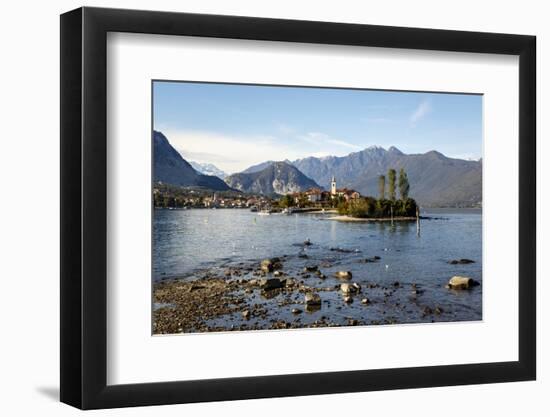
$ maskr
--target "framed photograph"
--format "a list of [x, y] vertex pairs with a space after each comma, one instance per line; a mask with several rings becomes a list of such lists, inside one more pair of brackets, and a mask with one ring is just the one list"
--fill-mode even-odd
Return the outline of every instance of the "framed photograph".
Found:
[[61, 401], [85, 409], [534, 380], [536, 375], [535, 37], [530, 36], [242, 17], [92, 8], [81, 8], [61, 15]]

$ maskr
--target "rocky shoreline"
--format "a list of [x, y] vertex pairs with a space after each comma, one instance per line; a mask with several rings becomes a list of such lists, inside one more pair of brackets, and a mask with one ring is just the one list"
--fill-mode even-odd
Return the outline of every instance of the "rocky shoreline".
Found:
[[[429, 290], [414, 282], [392, 282], [387, 284], [355, 278], [351, 271], [335, 269], [329, 260], [309, 264], [306, 256], [302, 267], [290, 262], [290, 255], [205, 269], [194, 272], [193, 277], [173, 278], [154, 283], [153, 290], [153, 334], [164, 334], [247, 330], [285, 329], [326, 327], [445, 321], [455, 321], [449, 307], [434, 304], [426, 294]], [[476, 286], [477, 282], [467, 277], [456, 276], [442, 282], [438, 291], [464, 291]], [[380, 256], [364, 257], [356, 261], [367, 264], [381, 261]], [[337, 248], [333, 251], [343, 256], [348, 252]], [[406, 321], [398, 320], [404, 315], [410, 318]], [[305, 241], [304, 246], [312, 245], [310, 241]]]

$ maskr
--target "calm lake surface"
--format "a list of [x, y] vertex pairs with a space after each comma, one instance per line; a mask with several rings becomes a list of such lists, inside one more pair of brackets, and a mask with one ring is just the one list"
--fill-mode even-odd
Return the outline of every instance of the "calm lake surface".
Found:
[[[285, 271], [298, 271], [306, 266], [329, 262], [331, 267], [322, 268], [329, 284], [339, 284], [338, 280], [332, 277], [333, 273], [340, 270], [353, 271], [353, 281], [362, 284], [375, 283], [389, 287], [396, 281], [404, 285], [417, 284], [424, 294], [413, 302], [419, 306], [441, 307], [444, 312], [439, 321], [482, 320], [482, 285], [467, 291], [452, 291], [443, 287], [453, 275], [465, 275], [482, 283], [482, 212], [476, 209], [426, 209], [421, 214], [433, 218], [421, 221], [421, 230], [418, 236], [415, 222], [378, 223], [342, 222], [327, 219], [335, 214], [274, 214], [263, 216], [244, 209], [191, 209], [187, 210], [154, 210], [153, 281], [176, 277], [188, 280], [198, 279], [205, 270], [216, 271], [234, 265], [257, 264], [261, 259], [285, 256]], [[425, 321], [420, 309], [401, 306], [390, 311], [393, 317], [400, 323]], [[343, 319], [364, 314], [365, 309], [358, 303], [350, 306]], [[368, 313], [374, 317], [387, 317], [388, 307], [374, 305]], [[408, 289], [397, 298], [397, 304], [411, 305]], [[476, 261], [471, 264], [450, 265], [448, 260], [466, 258]], [[322, 314], [342, 315], [341, 311], [333, 310], [329, 307], [323, 309]], [[365, 264], [361, 260], [379, 255], [380, 261]], [[309, 239], [313, 243], [307, 247], [302, 243]], [[310, 319], [315, 321], [316, 315], [312, 314]], [[322, 297], [339, 297], [327, 294]]]

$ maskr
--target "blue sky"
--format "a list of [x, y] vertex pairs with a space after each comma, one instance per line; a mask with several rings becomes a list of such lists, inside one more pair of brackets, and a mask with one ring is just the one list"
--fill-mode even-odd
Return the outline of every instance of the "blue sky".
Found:
[[267, 160], [292, 160], [308, 156], [346, 155], [374, 145], [385, 147], [395, 146], [405, 153], [423, 153], [435, 149], [448, 156], [466, 159], [480, 159], [482, 149], [482, 96], [471, 95], [360, 90], [284, 87], [156, 81], [153, 86], [154, 100], [154, 129], [162, 131], [175, 148], [188, 160], [211, 163], [229, 173], [239, 172], [251, 165]]

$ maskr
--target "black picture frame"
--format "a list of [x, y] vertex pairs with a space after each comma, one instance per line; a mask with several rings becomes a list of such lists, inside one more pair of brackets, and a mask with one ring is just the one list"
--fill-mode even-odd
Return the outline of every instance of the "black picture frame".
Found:
[[[536, 38], [531, 36], [334, 23], [226, 16], [95, 8], [84, 7], [61, 15], [61, 310], [61, 401], [82, 409], [89, 409], [321, 394], [534, 380], [536, 376], [536, 61]], [[122, 32], [328, 44], [517, 55], [519, 59], [519, 327], [519, 361], [506, 362], [267, 376], [120, 385], [107, 386], [107, 250], [107, 179], [106, 41], [108, 32]]]

